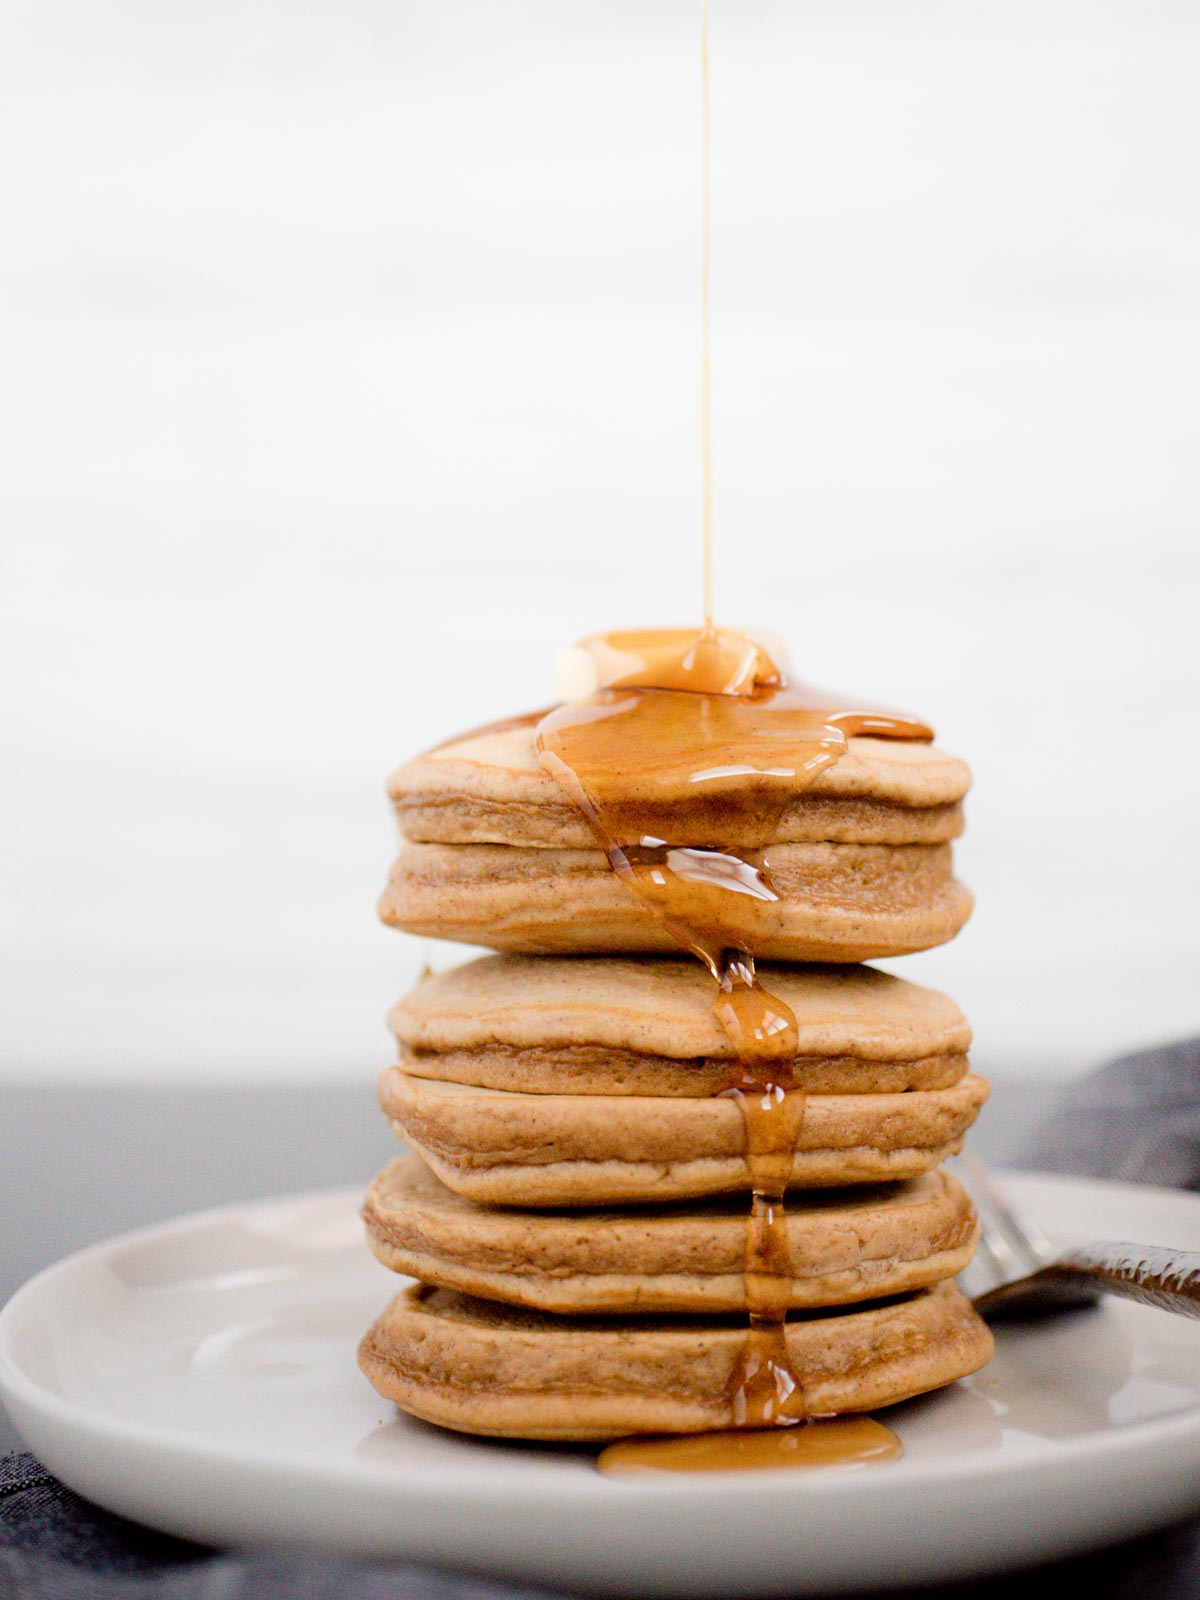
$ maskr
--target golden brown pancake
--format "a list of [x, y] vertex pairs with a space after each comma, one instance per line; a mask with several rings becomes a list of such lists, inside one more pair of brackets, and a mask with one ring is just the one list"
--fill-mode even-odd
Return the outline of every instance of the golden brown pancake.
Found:
[[[736, 1066], [733, 1046], [713, 1015], [714, 981], [695, 958], [559, 958], [495, 954], [424, 979], [389, 1014], [407, 1074], [520, 1092], [709, 1097], [728, 1087]], [[800, 1035], [794, 1082], [811, 1093], [840, 1094], [943, 1088], [958, 1082], [966, 1072], [970, 1030], [959, 1009], [945, 996], [865, 966], [801, 967], [763, 964], [761, 982], [794, 1011]]]
[[[416, 1288], [400, 1292], [364, 1337], [359, 1350], [359, 1365], [378, 1391], [408, 1411], [435, 1424], [471, 1433], [536, 1439], [599, 1440], [634, 1433], [686, 1433], [727, 1428], [733, 1424], [730, 1396], [747, 1336], [744, 1318], [708, 1318], [612, 1320], [561, 1316], [497, 1305], [446, 1289]], [[949, 1383], [982, 1367], [992, 1352], [992, 1336], [961, 1293], [951, 1283], [842, 1314], [815, 1312], [787, 1319], [788, 1350], [802, 1378], [808, 1412], [822, 1415], [875, 1410]]]
[[[370, 1247], [385, 1265], [424, 1282], [481, 1297], [562, 1314], [745, 1311], [746, 1206], [743, 1197], [703, 1201], [684, 1207], [589, 1212], [532, 1212], [476, 1204], [450, 1191], [415, 1157], [407, 1155], [383, 1169], [368, 1189], [363, 1212]], [[794, 1280], [790, 1302], [792, 1309], [842, 1305], [926, 1288], [965, 1269], [975, 1246], [978, 1225], [966, 1193], [950, 1175], [937, 1171], [906, 1184], [807, 1196], [788, 1205], [785, 1225]]]
[[[418, 1078], [392, 1066], [379, 1076], [380, 1103], [398, 1135], [421, 1156], [445, 1185], [473, 1200], [502, 1205], [567, 1207], [650, 1202], [747, 1191], [753, 1186], [745, 1155], [745, 1128], [740, 1108], [728, 1097], [705, 1098], [518, 1093]], [[969, 1074], [950, 1088], [894, 1094], [809, 1095], [792, 1163], [790, 1187], [806, 1188], [892, 1181], [918, 1176], [955, 1152], [988, 1095], [983, 1079]]]
[[[595, 844], [588, 826], [556, 782], [537, 762], [532, 724], [472, 735], [435, 749], [396, 770], [387, 786], [404, 836], [417, 842], [587, 849]], [[961, 802], [970, 784], [970, 772], [961, 760], [924, 743], [853, 737], [841, 759], [791, 800], [777, 823], [778, 842], [834, 842], [868, 844], [940, 843], [954, 839], [962, 832]], [[694, 790], [683, 786], [675, 799], [691, 844], [735, 847], [757, 837], [758, 792], [749, 781], [720, 816], [720, 837], [691, 836], [705, 821], [695, 814]]]
[[[478, 844], [406, 843], [395, 861], [378, 907], [383, 922], [418, 935], [535, 954], [634, 952], [678, 953], [678, 945], [646, 905], [612, 869], [603, 851]], [[954, 878], [949, 844], [779, 843], [743, 856], [763, 873], [775, 897], [770, 904], [729, 895], [725, 910], [728, 941], [752, 949], [761, 960], [849, 962], [897, 956], [945, 943], [961, 929], [972, 910], [972, 895]]]
[[[729, 851], [759, 873], [773, 896], [722, 896], [721, 922], [725, 943], [752, 950], [759, 960], [851, 962], [925, 949], [954, 937], [971, 913], [971, 896], [953, 877], [950, 841], [962, 830], [961, 803], [971, 777], [963, 762], [922, 742], [855, 737], [839, 760], [790, 797], [782, 809], [751, 776], [697, 809], [693, 773], [655, 772], [655, 833], [693, 848]], [[531, 721], [462, 738], [409, 763], [394, 774], [388, 787], [406, 840], [378, 906], [383, 921], [414, 933], [532, 954], [676, 951], [678, 947], [643, 900], [617, 875], [575, 804], [538, 762]], [[774, 818], [764, 843], [764, 815]]]

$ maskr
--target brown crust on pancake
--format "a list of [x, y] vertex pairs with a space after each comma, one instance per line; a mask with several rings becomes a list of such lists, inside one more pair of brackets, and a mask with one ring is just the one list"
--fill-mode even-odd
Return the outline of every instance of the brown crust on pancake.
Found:
[[[541, 769], [533, 749], [533, 726], [526, 725], [458, 740], [407, 763], [391, 775], [387, 788], [405, 836], [417, 842], [474, 844], [491, 843], [542, 848], [588, 848], [594, 842], [586, 824], [551, 776]], [[962, 832], [961, 802], [971, 782], [968, 768], [958, 758], [921, 743], [863, 738], [851, 740], [846, 754], [789, 804], [781, 816], [775, 837], [779, 842], [932, 843], [950, 841]], [[757, 795], [747, 786], [735, 804], [713, 816], [721, 837], [689, 837], [689, 843], [734, 847], [756, 836]], [[690, 804], [690, 795], [680, 793], [681, 810]]]
[[[649, 910], [614, 873], [602, 851], [407, 843], [401, 850], [378, 905], [383, 922], [420, 935], [531, 953], [678, 952], [678, 947]], [[950, 845], [863, 845], [859, 844], [778, 844], [746, 858], [764, 869], [778, 899], [768, 906], [755, 899], [742, 942], [763, 960], [852, 962], [904, 954], [944, 943], [957, 933], [970, 915], [972, 896], [953, 876]]]
[[[392, 1011], [388, 1020], [399, 1042], [404, 1070], [415, 1076], [532, 1093], [633, 1094], [706, 1097], [727, 1088], [735, 1065], [732, 1045], [713, 1014], [714, 984], [708, 972], [694, 958], [538, 958], [512, 954], [489, 956], [423, 979]], [[797, 1084], [813, 1093], [870, 1093], [948, 1087], [965, 1075], [971, 1033], [958, 1007], [944, 995], [865, 966], [804, 967], [763, 964], [759, 970], [764, 985], [792, 1009], [798, 1025]]]
[[[742, 1115], [731, 1099], [517, 1094], [419, 1079], [391, 1066], [378, 1078], [380, 1105], [395, 1129], [449, 1188], [479, 1202], [537, 1207], [637, 1203], [750, 1190]], [[890, 1095], [810, 1095], [793, 1161], [791, 1186], [806, 1188], [892, 1181], [917, 1176], [953, 1153], [987, 1097], [985, 1081], [970, 1074], [949, 1089]]]
[[[448, 789], [433, 795], [402, 793], [392, 804], [402, 834], [414, 842], [469, 844], [498, 844], [534, 848], [587, 848], [595, 845], [594, 835], [569, 800], [549, 798], [537, 805], [475, 797]], [[962, 802], [919, 809], [871, 799], [846, 799], [806, 795], [795, 799], [782, 813], [775, 835], [778, 842], [827, 842], [896, 844], [949, 842], [961, 836], [964, 826]], [[700, 844], [726, 843], [741, 830], [735, 820], [732, 834], [725, 830], [720, 837], [698, 838]]]
[[[599, 1095], [613, 1094], [705, 1098], [725, 1091], [736, 1077], [736, 1067], [728, 1060], [701, 1058], [682, 1060], [594, 1046], [520, 1047], [496, 1044], [471, 1051], [400, 1051], [400, 1066], [411, 1076], [515, 1092]], [[896, 1093], [951, 1087], [969, 1072], [967, 1055], [942, 1055], [906, 1061], [861, 1060], [854, 1057], [798, 1057], [794, 1063], [795, 1086], [816, 1094]]]
[[[746, 1310], [744, 1263], [747, 1228], [744, 1199], [700, 1202], [689, 1207], [590, 1212], [584, 1222], [573, 1212], [530, 1212], [475, 1204], [445, 1188], [416, 1156], [405, 1156], [386, 1167], [369, 1186], [362, 1212], [371, 1249], [387, 1267], [429, 1283], [481, 1297], [558, 1313], [734, 1312]], [[808, 1197], [787, 1207], [786, 1222], [794, 1281], [790, 1305], [795, 1309], [847, 1304], [926, 1288], [965, 1269], [978, 1238], [974, 1212], [964, 1191], [950, 1175], [938, 1171], [905, 1185]]]
[[[742, 1321], [718, 1319], [607, 1321], [501, 1307], [447, 1290], [414, 1288], [399, 1294], [367, 1333], [359, 1348], [359, 1365], [380, 1394], [427, 1421], [469, 1433], [537, 1439], [598, 1440], [636, 1433], [685, 1433], [727, 1428], [733, 1421], [729, 1396], [746, 1335]], [[992, 1337], [969, 1303], [952, 1284], [838, 1315], [818, 1313], [788, 1319], [788, 1349], [804, 1378], [807, 1406], [814, 1415], [869, 1411], [935, 1389], [979, 1369], [992, 1354]]]

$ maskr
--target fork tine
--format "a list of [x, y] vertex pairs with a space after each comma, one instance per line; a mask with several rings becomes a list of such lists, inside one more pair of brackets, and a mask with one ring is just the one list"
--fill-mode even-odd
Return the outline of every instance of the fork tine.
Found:
[[963, 1150], [955, 1159], [970, 1194], [980, 1209], [984, 1248], [996, 1263], [1006, 1253], [1001, 1245], [1008, 1245], [1009, 1265], [1001, 1269], [1007, 1277], [1040, 1269], [1054, 1254], [1049, 1241], [1039, 1230], [1024, 1223], [992, 1178], [984, 1163], [972, 1152]]
[[1007, 1280], [1020, 1272], [1020, 1267], [1010, 1246], [1003, 1236], [997, 1230], [989, 1217], [981, 1213], [980, 1219], [981, 1225], [979, 1249], [988, 1259], [994, 1273], [1001, 1280]]

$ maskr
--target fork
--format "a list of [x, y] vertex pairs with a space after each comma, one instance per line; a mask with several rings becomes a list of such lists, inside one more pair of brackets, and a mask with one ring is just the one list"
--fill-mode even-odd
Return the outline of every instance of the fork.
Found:
[[1122, 1242], [1088, 1242], [1058, 1252], [1036, 1226], [1018, 1216], [980, 1158], [965, 1150], [952, 1161], [980, 1216], [981, 1238], [974, 1260], [958, 1280], [980, 1313], [987, 1319], [1016, 1318], [1093, 1305], [1104, 1293], [1120, 1296], [1200, 1320], [1200, 1253]]

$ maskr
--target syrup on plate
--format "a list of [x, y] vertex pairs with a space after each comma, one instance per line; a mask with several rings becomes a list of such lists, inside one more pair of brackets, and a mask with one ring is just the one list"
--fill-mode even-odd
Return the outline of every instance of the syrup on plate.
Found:
[[677, 1473], [831, 1469], [852, 1471], [898, 1458], [903, 1449], [891, 1429], [867, 1416], [844, 1416], [811, 1420], [804, 1428], [744, 1430], [693, 1435], [633, 1438], [616, 1442], [602, 1450], [596, 1463], [600, 1471], [615, 1477], [640, 1477]]

